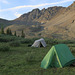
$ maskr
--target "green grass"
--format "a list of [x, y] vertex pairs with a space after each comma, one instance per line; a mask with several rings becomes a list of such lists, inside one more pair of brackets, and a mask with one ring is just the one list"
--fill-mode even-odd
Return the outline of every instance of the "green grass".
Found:
[[[9, 51], [5, 51], [5, 52], [0, 51], [0, 75], [74, 75], [75, 71], [75, 67], [71, 67], [59, 68], [55, 68], [43, 69], [40, 67], [41, 63], [41, 62], [43, 58], [47, 53], [50, 49], [52, 45], [53, 44], [50, 44], [48, 43], [46, 48], [42, 48], [44, 47], [40, 48], [28, 47], [28, 45], [32, 43], [28, 42], [30, 43], [27, 42], [26, 44], [26, 42], [22, 44], [18, 47], [14, 47], [10, 46], [10, 50]], [[67, 44], [70, 48], [74, 56], [75, 56], [75, 44]], [[9, 44], [11, 43], [9, 42], [5, 43], [5, 42], [1, 43], [0, 44], [10, 45]]]
[[[0, 74], [5, 75], [13, 75], [11, 74], [17, 75], [15, 74], [19, 75], [18, 74], [20, 75], [24, 73], [27, 73], [27, 75], [29, 71], [30, 73], [36, 70], [37, 70], [37, 67], [39, 71], [40, 67], [40, 63], [43, 58], [48, 51], [49, 49], [49, 47], [45, 48], [32, 48], [34, 47], [30, 48], [32, 47], [28, 47], [27, 48], [28, 44], [21, 44], [21, 46], [19, 47], [12, 47], [11, 46], [10, 51], [6, 52], [0, 52]], [[27, 53], [30, 57], [31, 53], [33, 57], [33, 61], [30, 62], [26, 61]], [[42, 52], [42, 56], [41, 54]]]
[[[55, 68], [47, 69], [45, 70], [40, 67], [41, 62], [43, 58], [49, 50], [51, 47], [47, 46], [49, 47], [43, 48], [39, 48], [27, 47], [28, 44], [21, 44], [21, 46], [19, 47], [11, 47], [10, 51], [6, 52], [0, 52], [0, 75], [59, 75], [57, 74], [64, 75], [73, 75], [75, 72], [75, 67], [71, 67], [59, 68]], [[27, 55], [30, 55], [28, 56], [32, 55], [34, 57], [32, 59], [34, 60], [30, 61], [26, 61]], [[75, 53], [74, 54], [75, 56]]]

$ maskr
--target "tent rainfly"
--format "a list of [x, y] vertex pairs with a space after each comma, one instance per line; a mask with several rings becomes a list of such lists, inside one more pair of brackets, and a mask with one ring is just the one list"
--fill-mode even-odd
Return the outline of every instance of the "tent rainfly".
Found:
[[60, 67], [60, 68], [71, 65], [74, 61], [75, 63], [75, 59], [70, 50], [67, 46], [68, 45], [63, 44], [59, 44], [54, 46], [50, 49], [50, 50], [46, 55], [44, 58], [41, 63], [41, 67], [45, 69], [53, 67]]
[[45, 41], [42, 37], [41, 39], [37, 40], [33, 43], [32, 47], [42, 47], [40, 46], [46, 47], [47, 46]]

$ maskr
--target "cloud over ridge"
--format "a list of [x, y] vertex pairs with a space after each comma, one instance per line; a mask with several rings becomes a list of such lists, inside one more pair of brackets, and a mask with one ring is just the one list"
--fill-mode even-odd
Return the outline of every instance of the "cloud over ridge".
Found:
[[[27, 8], [35, 8], [45, 6], [50, 5], [54, 5], [64, 3], [69, 2], [74, 0], [63, 0], [63, 1], [52, 3], [47, 3], [35, 5], [28, 5], [18, 6], [11, 8], [4, 9], [0, 9], [0, 12], [6, 11], [10, 11], [18, 9]], [[5, 1], [7, 0], [3, 0], [3, 1]], [[1, 0], [0, 1], [2, 1], [2, 0]]]

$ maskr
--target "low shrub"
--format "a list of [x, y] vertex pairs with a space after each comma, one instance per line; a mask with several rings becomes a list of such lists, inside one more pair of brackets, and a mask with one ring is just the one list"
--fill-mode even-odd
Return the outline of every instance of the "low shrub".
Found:
[[19, 40], [23, 39], [20, 37], [13, 36], [7, 35], [0, 35], [0, 42], [9, 42]]
[[32, 43], [32, 40], [30, 39], [24, 39], [20, 40], [20, 43], [24, 44], [27, 43], [25, 44]]
[[32, 51], [31, 53], [27, 53], [26, 56], [26, 62], [34, 62], [35, 60], [34, 53]]
[[4, 37], [0, 37], [0, 42], [7, 42], [14, 41], [16, 39], [12, 36], [7, 36], [9, 37], [5, 36]]
[[10, 47], [9, 46], [4, 44], [0, 44], [0, 51], [4, 51], [3, 52], [11, 50], [10, 49]]
[[18, 41], [13, 41], [9, 43], [10, 46], [15, 47], [19, 47], [20, 46], [20, 42]]

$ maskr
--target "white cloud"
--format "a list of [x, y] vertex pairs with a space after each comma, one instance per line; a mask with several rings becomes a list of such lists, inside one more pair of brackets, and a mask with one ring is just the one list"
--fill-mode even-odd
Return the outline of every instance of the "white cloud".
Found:
[[0, 15], [0, 18], [4, 18], [4, 17]]
[[23, 14], [19, 14], [17, 11], [14, 15], [17, 17], [19, 17]]
[[18, 9], [27, 8], [36, 8], [49, 5], [53, 5], [60, 4], [72, 1], [75, 1], [73, 0], [66, 0], [62, 1], [53, 3], [47, 3], [35, 5], [29, 5], [19, 6], [11, 8], [5, 9], [1, 9], [0, 12], [5, 11], [10, 11]]
[[0, 0], [0, 2], [7, 4], [8, 4], [10, 3], [6, 0]]

